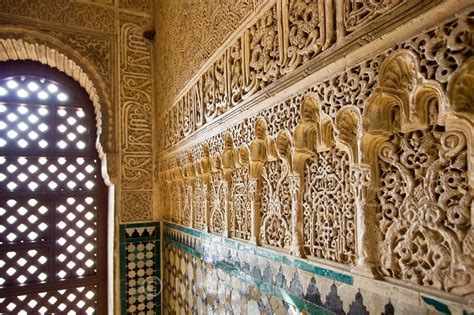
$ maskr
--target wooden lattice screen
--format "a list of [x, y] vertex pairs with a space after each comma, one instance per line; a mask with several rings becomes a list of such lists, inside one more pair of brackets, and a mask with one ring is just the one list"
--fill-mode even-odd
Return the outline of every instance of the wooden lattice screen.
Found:
[[95, 145], [96, 136], [95, 113], [86, 92], [76, 82], [60, 72], [43, 65], [28, 63], [0, 63], [0, 313], [30, 314], [43, 313], [104, 313], [106, 308], [106, 218], [105, 189], [100, 174], [100, 163]]

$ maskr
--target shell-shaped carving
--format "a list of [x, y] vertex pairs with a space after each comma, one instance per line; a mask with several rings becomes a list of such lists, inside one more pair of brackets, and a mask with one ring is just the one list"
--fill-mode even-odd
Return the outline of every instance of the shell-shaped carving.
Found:
[[352, 157], [354, 162], [359, 163], [359, 141], [361, 134], [361, 116], [360, 112], [358, 108], [354, 106], [346, 106], [339, 111], [336, 116], [336, 122], [337, 136], [338, 140], [350, 148]]
[[224, 149], [222, 155], [222, 167], [228, 169], [236, 167], [239, 161], [238, 160], [238, 154], [233, 142], [233, 137], [231, 132], [225, 134], [224, 139]]
[[280, 157], [285, 159], [290, 165], [290, 168], [292, 164], [293, 146], [293, 142], [292, 137], [289, 131], [287, 130], [280, 130], [277, 135], [276, 145], [278, 153]]
[[457, 113], [465, 113], [471, 115], [474, 113], [474, 56], [465, 61], [459, 69], [454, 73], [453, 77], [448, 86], [448, 95], [450, 102], [451, 106], [451, 110]]
[[190, 152], [187, 152], [187, 160], [185, 164], [184, 165], [184, 176], [188, 178], [195, 177], [196, 175], [196, 166], [193, 162], [192, 152], [188, 151]]
[[268, 128], [267, 123], [264, 117], [261, 116], [257, 117], [257, 118], [255, 122], [255, 131], [254, 137], [257, 139], [264, 139], [268, 134]]
[[443, 98], [441, 88], [431, 84], [422, 84], [424, 85], [416, 86], [413, 95], [412, 110], [411, 108], [409, 120], [412, 123], [427, 125], [435, 124], [438, 120], [439, 113], [444, 111], [442, 107], [443, 102]]
[[217, 153], [214, 153], [212, 161], [213, 161], [212, 166], [212, 170], [215, 171], [219, 171], [223, 168], [221, 156]]
[[309, 94], [304, 97], [301, 106], [301, 118], [298, 122], [293, 135], [295, 149], [300, 153], [306, 154], [315, 151], [317, 146], [318, 132], [318, 126], [320, 115], [320, 107], [314, 94]]
[[262, 161], [271, 160], [276, 158], [277, 154], [274, 141], [268, 134], [268, 129], [267, 124], [265, 118], [260, 116], [256, 120], [255, 124], [254, 139], [250, 145], [250, 156], [252, 161]]
[[308, 93], [304, 98], [302, 102], [300, 112], [301, 110], [301, 116], [304, 121], [309, 121], [314, 122], [318, 120], [320, 115], [320, 106], [316, 95], [312, 93]]
[[246, 144], [242, 144], [240, 148], [240, 163], [244, 165], [246, 165], [249, 163], [250, 153], [248, 146]]
[[408, 51], [404, 50], [393, 54], [386, 59], [384, 61], [381, 66], [380, 77], [380, 86], [384, 88], [388, 88], [399, 91], [402, 90], [406, 91], [412, 88], [417, 77], [418, 62], [416, 56]]

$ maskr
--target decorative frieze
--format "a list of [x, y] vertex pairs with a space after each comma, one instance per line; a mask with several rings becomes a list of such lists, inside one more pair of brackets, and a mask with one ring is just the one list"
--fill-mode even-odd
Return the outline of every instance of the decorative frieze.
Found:
[[[273, 4], [263, 11], [253, 23], [244, 29], [234, 41], [214, 59], [212, 64], [204, 70], [203, 74], [193, 80], [169, 109], [165, 104], [166, 113], [161, 116], [168, 133], [161, 143], [161, 148], [169, 148], [177, 144], [189, 134], [209, 123], [232, 108], [248, 102], [274, 83], [311, 67], [321, 67], [318, 63], [318, 58], [327, 51], [345, 50], [370, 31], [373, 22], [382, 17], [387, 20], [419, 4], [419, 1], [381, 1], [376, 4], [365, 4], [365, 2], [349, 0], [343, 1], [302, 1], [272, 0]], [[330, 101], [343, 95], [344, 89], [365, 91], [371, 88], [364, 83], [372, 77], [361, 77], [352, 72], [337, 79], [336, 83], [346, 82], [348, 86], [341, 85], [340, 91], [334, 91], [330, 85], [329, 90], [321, 91], [325, 95], [324, 100]], [[199, 115], [183, 115], [192, 111]], [[425, 4], [425, 9], [431, 5], [431, 1]], [[450, 66], [451, 61], [446, 60], [446, 67]], [[342, 18], [335, 19], [338, 12]], [[362, 70], [371, 65], [364, 65]], [[186, 128], [186, 133], [181, 131]], [[166, 99], [168, 103], [172, 100]]]
[[[153, 117], [152, 106], [152, 64], [151, 45], [143, 37], [143, 28], [151, 22], [141, 21], [135, 16], [121, 14], [120, 35], [121, 44], [120, 65], [120, 76], [121, 80], [120, 93], [121, 139], [121, 154], [122, 166], [121, 170], [122, 212], [122, 219], [128, 223], [132, 217], [134, 221], [152, 220], [153, 208], [152, 196], [153, 192], [153, 156], [152, 145], [153, 141], [152, 130]], [[137, 199], [140, 194], [148, 201], [132, 205], [128, 203], [124, 196], [133, 195]]]
[[[256, 245], [276, 247], [292, 255], [321, 261], [330, 261], [359, 275], [406, 282], [420, 290], [436, 290], [453, 301], [463, 300], [466, 305], [473, 293], [472, 230], [473, 184], [472, 129], [474, 125], [472, 98], [473, 57], [467, 39], [473, 30], [466, 24], [472, 14], [468, 12], [418, 36], [424, 37], [428, 34], [452, 34], [453, 25], [464, 25], [464, 37], [457, 37], [461, 62], [453, 62], [447, 79], [433, 69], [443, 69], [441, 65], [426, 62], [427, 46], [414, 38], [312, 86], [275, 105], [248, 118], [189, 150], [189, 164], [194, 165], [208, 155], [213, 157], [213, 172], [220, 171], [219, 181], [226, 181], [226, 197], [208, 191], [210, 205], [218, 205], [225, 219], [228, 208], [230, 236]], [[455, 48], [448, 42], [444, 41], [433, 49], [439, 52]], [[211, 214], [207, 229], [222, 224], [222, 215], [217, 221]], [[175, 171], [181, 168], [171, 159], [163, 163]], [[225, 229], [213, 229], [214, 233], [226, 236]]]

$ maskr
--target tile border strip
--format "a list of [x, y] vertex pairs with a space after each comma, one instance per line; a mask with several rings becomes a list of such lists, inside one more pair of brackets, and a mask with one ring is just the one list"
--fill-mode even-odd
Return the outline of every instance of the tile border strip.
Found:
[[277, 262], [306, 271], [307, 272], [333, 280], [347, 284], [352, 286], [354, 281], [353, 277], [347, 274], [317, 266], [298, 258], [289, 259], [286, 255], [277, 253], [264, 248], [254, 246], [249, 244], [245, 244], [235, 240], [212, 234], [168, 222], [164, 222], [165, 227], [174, 229], [201, 239], [206, 241], [210, 241], [215, 244], [219, 244], [233, 249], [247, 252]]
[[[186, 227], [169, 222], [163, 220], [163, 228], [171, 228], [201, 239], [207, 241], [234, 249], [247, 252], [261, 257], [306, 271], [312, 274], [324, 277], [353, 286], [353, 277], [349, 275], [314, 265], [298, 258], [290, 259], [283, 254], [277, 253], [265, 248], [257, 247], [232, 239]], [[256, 285], [260, 290], [273, 295], [298, 308], [311, 314], [333, 314], [333, 313], [319, 306], [305, 300], [281, 288], [276, 287], [263, 281], [254, 278], [249, 274], [239, 271], [236, 267], [227, 264], [221, 261], [208, 262], [215, 267], [244, 281], [250, 284]], [[199, 259], [207, 262], [200, 251], [191, 247], [168, 236], [165, 236], [163, 241], [168, 242]], [[451, 314], [449, 307], [444, 303], [431, 297], [421, 295], [421, 298], [425, 304], [430, 305], [439, 312], [443, 314]], [[474, 315], [474, 314], [464, 310], [463, 315]]]
[[[320, 315], [329, 315], [334, 313], [320, 306], [307, 301], [281, 288], [276, 287], [261, 280], [256, 279], [250, 275], [239, 271], [238, 268], [220, 261], [205, 263], [209, 263], [217, 269], [221, 270], [232, 276], [236, 277], [249, 284], [254, 285], [261, 291], [274, 296], [297, 308], [302, 311], [308, 312], [309, 314]], [[186, 245], [165, 236], [165, 240], [171, 244], [199, 259], [203, 260], [200, 252]]]

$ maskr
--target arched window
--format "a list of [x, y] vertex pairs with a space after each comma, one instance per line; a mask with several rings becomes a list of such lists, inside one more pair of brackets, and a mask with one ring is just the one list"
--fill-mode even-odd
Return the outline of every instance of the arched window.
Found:
[[55, 69], [33, 62], [0, 62], [0, 313], [30, 314], [45, 313], [103, 313], [106, 309], [107, 251], [106, 247], [107, 227], [107, 213], [105, 188], [100, 173], [100, 162], [96, 148], [96, 123], [94, 110], [86, 92], [77, 82]]

